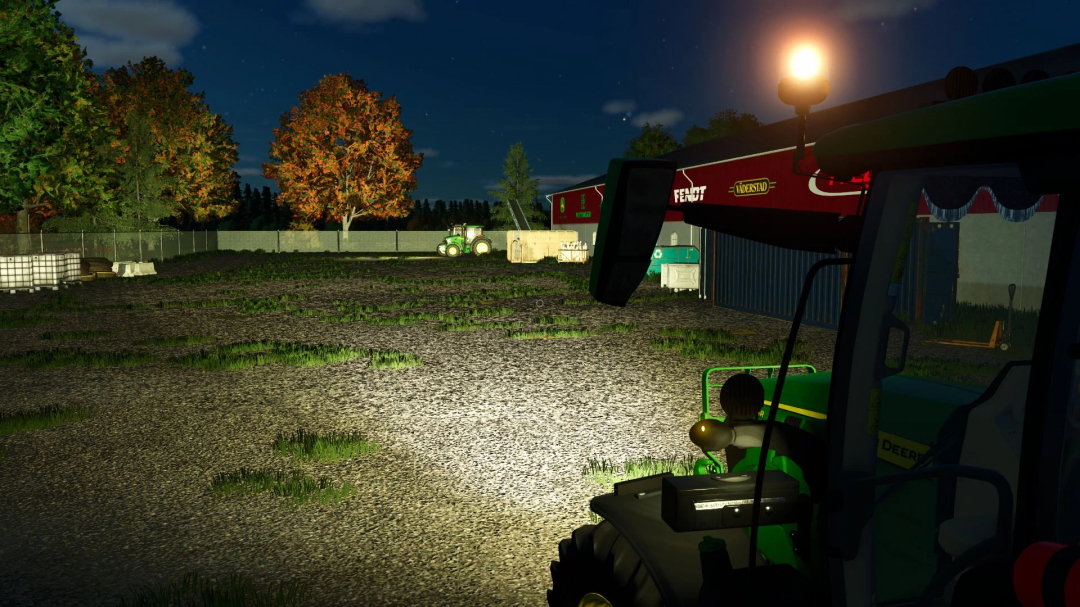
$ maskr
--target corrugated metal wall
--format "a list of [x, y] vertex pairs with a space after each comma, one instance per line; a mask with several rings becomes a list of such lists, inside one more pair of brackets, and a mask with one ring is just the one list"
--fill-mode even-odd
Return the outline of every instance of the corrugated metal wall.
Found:
[[[701, 294], [717, 306], [793, 321], [804, 281], [811, 266], [819, 260], [839, 256], [789, 250], [711, 231], [703, 231], [703, 244], [701, 274]], [[806, 325], [833, 328], [838, 326], [846, 268], [830, 267], [822, 270], [815, 279], [803, 321]], [[908, 262], [897, 303], [897, 314], [906, 319], [917, 319], [918, 313], [919, 269], [924, 231], [916, 230], [909, 253]]]

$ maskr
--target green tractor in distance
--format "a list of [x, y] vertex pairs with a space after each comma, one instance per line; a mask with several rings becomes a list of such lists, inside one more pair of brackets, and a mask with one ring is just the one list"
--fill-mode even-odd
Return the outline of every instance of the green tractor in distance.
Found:
[[[988, 92], [834, 131], [818, 139], [813, 149], [822, 173], [844, 180], [870, 172], [872, 180], [855, 215], [774, 212], [770, 209], [690, 203], [679, 205], [686, 223], [758, 242], [825, 254], [808, 269], [780, 366], [708, 368], [702, 376], [702, 409], [688, 436], [703, 455], [690, 476], [663, 474], [621, 482], [589, 504], [601, 523], [581, 526], [559, 544], [548, 597], [550, 607], [763, 607], [775, 605], [933, 607], [1066, 605], [1080, 597], [1068, 573], [1080, 559], [1080, 308], [1080, 185], [1076, 180], [1080, 73]], [[958, 216], [968, 263], [960, 273], [957, 300], [1003, 306], [1000, 287], [1036, 262], [1040, 272], [1029, 276], [1030, 309], [1037, 310], [1030, 338], [972, 372], [959, 361], [907, 356], [919, 328], [896, 314], [901, 281], [915, 269], [908, 256], [921, 199]], [[609, 164], [589, 292], [601, 303], [623, 307], [644, 277], [665, 216], [678, 165], [670, 160], [626, 159]], [[843, 267], [849, 271], [830, 370], [791, 363], [816, 276]], [[972, 200], [991, 188], [1003, 209], [974, 212]], [[718, 409], [709, 408], [713, 375], [725, 375]], [[1039, 250], [1032, 250], [1027, 230], [1041, 230]], [[1012, 209], [1032, 211], [1028, 219], [1018, 222]], [[801, 122], [795, 162], [805, 144]], [[800, 121], [817, 100], [801, 103]]]
[[483, 227], [478, 225], [458, 224], [449, 229], [450, 235], [445, 237], [438, 247], [437, 252], [442, 256], [457, 257], [463, 254], [473, 254], [478, 256], [490, 253], [492, 249], [492, 243], [483, 233]]

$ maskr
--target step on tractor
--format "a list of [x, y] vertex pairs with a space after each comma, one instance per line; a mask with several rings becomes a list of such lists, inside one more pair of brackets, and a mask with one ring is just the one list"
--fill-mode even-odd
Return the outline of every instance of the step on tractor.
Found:
[[449, 233], [438, 246], [437, 251], [440, 255], [450, 257], [457, 257], [463, 254], [473, 254], [478, 256], [490, 253], [492, 249], [492, 241], [483, 234], [483, 227], [478, 225], [458, 224], [448, 230]]
[[[818, 255], [806, 274], [780, 364], [772, 367], [715, 367], [702, 373], [702, 410], [688, 437], [702, 454], [690, 475], [663, 474], [625, 481], [589, 503], [602, 522], [580, 527], [559, 544], [547, 600], [553, 607], [672, 606], [1080, 605], [1080, 179], [1080, 73], [983, 93], [829, 132], [813, 145], [820, 171], [862, 189], [855, 215], [689, 203], [679, 205], [687, 224]], [[952, 353], [939, 359], [908, 357], [908, 346], [922, 328], [897, 316], [897, 295], [909, 265], [909, 249], [921, 200], [945, 210], [971, 211], [960, 220], [963, 259], [955, 299], [973, 306], [1005, 306], [1006, 285], [1015, 284], [1019, 311], [1035, 312], [1025, 335], [1013, 331], [1009, 352], [932, 346]], [[589, 290], [598, 302], [623, 307], [644, 277], [664, 219], [677, 165], [664, 159], [614, 159], [609, 166]], [[843, 269], [847, 276], [829, 371], [791, 362], [815, 279]], [[805, 149], [805, 128], [809, 107], [823, 101], [828, 83], [814, 76], [781, 82], [781, 98], [796, 107], [795, 173]], [[994, 205], [1033, 211], [1020, 222]], [[948, 359], [979, 356], [979, 369]], [[709, 396], [719, 386], [719, 407]], [[760, 226], [775, 226], [780, 238]]]

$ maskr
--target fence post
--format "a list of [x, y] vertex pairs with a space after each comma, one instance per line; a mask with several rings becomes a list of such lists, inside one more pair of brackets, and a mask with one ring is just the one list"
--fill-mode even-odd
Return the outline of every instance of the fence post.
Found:
[[43, 238], [43, 230], [39, 228], [39, 236], [40, 242], [41, 252], [44, 253]]
[[81, 232], [81, 239], [82, 257], [85, 257], [85, 233], [82, 229]]
[[163, 230], [159, 234], [159, 247], [161, 262], [164, 262], [163, 236]]
[[276, 252], [280, 252], [281, 247], [280, 242], [280, 230], [277, 230], [277, 234], [276, 235], [277, 237]]
[[341, 236], [342, 232], [341, 231], [337, 231], [337, 252], [341, 254], [341, 242], [342, 238]]
[[399, 235], [398, 230], [395, 230], [395, 253], [399, 253]]
[[196, 251], [196, 242], [195, 231], [193, 228], [192, 232], [193, 248], [192, 253], [194, 254]]
[[139, 244], [139, 261], [141, 264], [143, 260], [142, 257], [142, 247], [141, 232], [141, 228], [138, 232]]
[[208, 228], [204, 228], [204, 251], [205, 253], [208, 249]]
[[116, 231], [114, 227], [114, 257], [113, 261], [116, 262], [117, 260], [117, 248]]

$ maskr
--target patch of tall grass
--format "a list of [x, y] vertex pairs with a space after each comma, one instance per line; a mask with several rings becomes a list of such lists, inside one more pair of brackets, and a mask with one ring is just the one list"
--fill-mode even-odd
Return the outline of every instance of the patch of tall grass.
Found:
[[282, 455], [288, 455], [300, 460], [310, 460], [325, 463], [336, 463], [362, 455], [376, 453], [380, 447], [359, 433], [347, 433], [335, 432], [322, 434], [301, 429], [288, 435], [279, 433], [273, 444], [274, 451]]
[[80, 421], [92, 418], [95, 414], [94, 409], [83, 406], [68, 407], [45, 406], [27, 410], [0, 413], [0, 436], [25, 432], [47, 429], [63, 424]]
[[347, 362], [370, 355], [369, 351], [340, 346], [312, 345], [263, 341], [223, 345], [213, 350], [206, 350], [173, 359], [176, 364], [211, 370], [241, 370], [271, 364], [308, 367]]
[[355, 493], [355, 488], [347, 482], [337, 486], [327, 477], [314, 478], [298, 470], [283, 471], [279, 470], [241, 468], [235, 472], [219, 473], [213, 479], [210, 486], [211, 494], [217, 497], [225, 497], [231, 495], [250, 495], [267, 493], [286, 499], [283, 505], [295, 507], [314, 502], [325, 505], [341, 503]]

